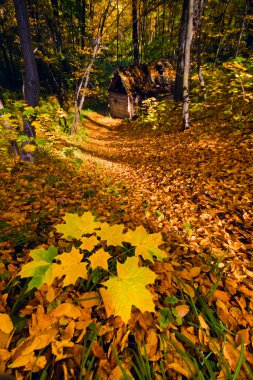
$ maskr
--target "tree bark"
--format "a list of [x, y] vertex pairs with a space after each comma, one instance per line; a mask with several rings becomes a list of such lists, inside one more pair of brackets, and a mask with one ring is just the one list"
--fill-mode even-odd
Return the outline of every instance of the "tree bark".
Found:
[[237, 47], [235, 57], [236, 58], [238, 57], [240, 48], [241, 41], [244, 29], [245, 23], [246, 18], [248, 9], [248, 0], [245, 0], [245, 5], [243, 17], [241, 26], [240, 31]]
[[201, 60], [202, 51], [201, 47], [202, 23], [202, 18], [206, 1], [207, 0], [198, 0], [197, 4], [196, 5], [196, 17], [194, 29], [196, 30], [196, 37], [197, 43], [196, 41], [197, 47], [197, 63], [198, 75], [201, 88], [203, 93], [204, 99], [205, 101], [207, 98], [205, 83], [201, 68], [202, 58]]
[[137, 5], [137, 0], [132, 0], [132, 30], [133, 50], [133, 58], [134, 64], [138, 65], [140, 62], [139, 51], [139, 47], [138, 28], [138, 24]]
[[[15, 156], [19, 156], [20, 154], [16, 141], [12, 140], [10, 140], [10, 144], [13, 152], [15, 155]], [[4, 128], [8, 130], [12, 130], [13, 128], [13, 126], [6, 120], [4, 120], [3, 123]], [[3, 118], [4, 118], [4, 107], [2, 102], [0, 98], [0, 117]]]
[[72, 125], [71, 131], [71, 135], [74, 135], [77, 131], [79, 125], [81, 112], [86, 96], [85, 91], [81, 94], [82, 89], [87, 90], [90, 78], [90, 74], [95, 60], [98, 54], [101, 49], [101, 41], [103, 34], [104, 29], [106, 20], [111, 6], [112, 0], [108, 0], [108, 2], [100, 21], [94, 47], [93, 53], [88, 66], [85, 71], [79, 85], [76, 93], [75, 104], [75, 108], [74, 119]]
[[174, 98], [177, 101], [182, 101], [183, 99], [183, 77], [184, 69], [185, 63], [184, 65], [185, 49], [185, 44], [187, 32], [187, 21], [188, 1], [190, 0], [184, 0], [183, 3], [182, 13], [181, 17], [180, 26], [179, 38], [178, 51], [178, 55], [176, 73], [175, 85]]
[[231, 1], [232, 0], [227, 0], [223, 2], [221, 2], [223, 8], [219, 18], [220, 18], [218, 33], [220, 35], [218, 45], [216, 51], [215, 60], [213, 66], [215, 67], [217, 62], [222, 45], [224, 37], [223, 35], [225, 20], [225, 16], [229, 5]]
[[[24, 99], [28, 106], [34, 107], [38, 105], [39, 99], [39, 79], [32, 44], [28, 12], [26, 0], [14, 0], [15, 11], [17, 20], [18, 30], [23, 58], [24, 64]], [[31, 122], [24, 118], [24, 127], [23, 131], [25, 135], [29, 137], [36, 138], [36, 132], [34, 126], [31, 125]], [[34, 161], [32, 153], [24, 150], [21, 153], [21, 159], [32, 162]]]
[[185, 45], [184, 65], [183, 84], [183, 126], [184, 130], [188, 129], [190, 127], [189, 112], [189, 83], [190, 65], [191, 61], [190, 58], [191, 44], [193, 32], [193, 12], [194, 0], [188, 0], [188, 16], [187, 29]]

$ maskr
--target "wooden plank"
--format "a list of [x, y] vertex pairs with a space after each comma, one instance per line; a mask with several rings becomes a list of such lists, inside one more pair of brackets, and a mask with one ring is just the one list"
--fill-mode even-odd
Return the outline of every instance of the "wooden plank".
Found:
[[110, 114], [115, 117], [122, 118], [127, 118], [129, 117], [128, 106], [128, 96], [125, 94], [110, 92], [109, 97]]

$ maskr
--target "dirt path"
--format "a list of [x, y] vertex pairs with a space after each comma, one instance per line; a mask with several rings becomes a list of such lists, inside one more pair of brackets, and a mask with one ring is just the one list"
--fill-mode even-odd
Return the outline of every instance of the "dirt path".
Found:
[[[210, 246], [212, 250], [228, 251], [234, 256], [246, 249], [242, 242], [248, 242], [251, 228], [245, 213], [249, 208], [249, 197], [244, 195], [253, 193], [245, 167], [251, 167], [251, 154], [250, 149], [245, 149], [248, 145], [250, 137], [247, 131], [243, 134], [229, 133], [218, 128], [206, 132], [206, 127], [202, 125], [194, 125], [190, 131], [167, 134], [137, 129], [133, 123], [127, 123], [92, 112], [88, 114], [85, 126], [88, 136], [87, 142], [82, 147], [85, 160], [94, 170], [100, 171], [117, 183], [121, 181], [129, 188], [128, 208], [138, 214], [138, 218], [142, 223], [146, 223], [153, 230], [161, 230], [169, 237], [181, 241], [193, 250], [201, 251], [206, 246]], [[239, 231], [235, 233], [235, 223], [240, 224]]]
[[[124, 180], [129, 186], [133, 186], [133, 179], [140, 186], [142, 183], [141, 173], [138, 173], [140, 159], [139, 155], [132, 154], [130, 159], [130, 151], [134, 151], [137, 147], [136, 136], [132, 134], [126, 138], [126, 127], [123, 126], [123, 121], [119, 119], [113, 119], [93, 112], [88, 115], [85, 127], [88, 136], [86, 144], [83, 147], [83, 158], [98, 169], [106, 173], [107, 175], [119, 180]], [[144, 142], [140, 141], [141, 145], [137, 148], [145, 149]]]

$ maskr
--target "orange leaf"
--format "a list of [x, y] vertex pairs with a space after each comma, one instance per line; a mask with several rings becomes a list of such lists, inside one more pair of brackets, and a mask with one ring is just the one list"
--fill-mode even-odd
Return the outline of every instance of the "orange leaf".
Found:
[[215, 297], [225, 302], [229, 302], [231, 297], [229, 293], [224, 291], [218, 290], [219, 289], [215, 290], [214, 294], [214, 298]]
[[178, 305], [180, 306], [176, 306], [175, 308], [178, 314], [178, 316], [183, 317], [189, 312], [190, 308], [188, 305]]
[[223, 353], [224, 357], [228, 362], [230, 367], [235, 371], [239, 359], [240, 353], [237, 349], [233, 347], [233, 345], [229, 342], [228, 341], [224, 344]]
[[3, 332], [7, 334], [10, 334], [12, 331], [14, 327], [12, 322], [8, 314], [6, 314], [0, 313], [0, 330]]
[[190, 378], [190, 375], [187, 370], [182, 367], [177, 363], [172, 363], [168, 365], [167, 364], [167, 368], [170, 368], [179, 373], [183, 375], [188, 378]]

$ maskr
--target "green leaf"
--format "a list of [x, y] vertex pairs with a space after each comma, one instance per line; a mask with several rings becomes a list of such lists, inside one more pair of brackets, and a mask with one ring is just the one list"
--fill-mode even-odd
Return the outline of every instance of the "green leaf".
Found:
[[174, 296], [170, 296], [172, 297], [166, 297], [165, 302], [165, 303], [173, 305], [178, 303], [179, 302], [178, 299]]
[[23, 278], [32, 277], [32, 279], [28, 285], [28, 291], [34, 288], [39, 289], [45, 282], [49, 285], [53, 283], [54, 277], [52, 270], [52, 263], [53, 259], [57, 256], [58, 250], [56, 247], [50, 246], [47, 250], [43, 248], [36, 249], [31, 251], [30, 255], [34, 260], [24, 265], [21, 270], [19, 274]]
[[163, 328], [167, 328], [169, 324], [174, 322], [174, 317], [171, 312], [169, 308], [165, 308], [158, 311], [161, 315], [160, 321], [160, 326]]

